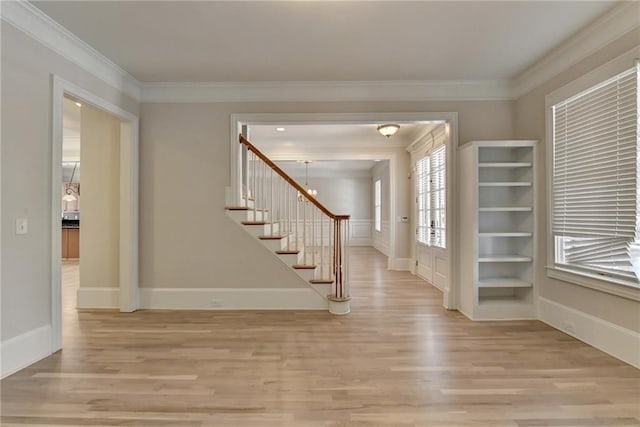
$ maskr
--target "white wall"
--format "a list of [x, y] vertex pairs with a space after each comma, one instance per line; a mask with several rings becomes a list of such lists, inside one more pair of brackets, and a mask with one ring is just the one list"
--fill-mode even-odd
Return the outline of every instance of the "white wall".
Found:
[[85, 104], [81, 110], [81, 148], [82, 176], [81, 189], [83, 196], [83, 204], [81, 214], [80, 245], [80, 287], [119, 287], [120, 204], [120, 119]]
[[520, 139], [535, 139], [540, 141], [537, 163], [540, 171], [537, 186], [538, 229], [542, 231], [538, 235], [537, 247], [538, 267], [536, 284], [543, 299], [580, 312], [595, 319], [613, 324], [640, 333], [640, 306], [639, 302], [549, 278], [546, 274], [547, 247], [546, 224], [549, 219], [547, 215], [548, 210], [546, 188], [549, 173], [546, 169], [546, 152], [549, 148], [545, 133], [545, 96], [554, 90], [570, 82], [636, 46], [640, 38], [640, 30], [636, 29], [576, 64], [520, 98], [516, 101], [516, 136]]
[[[373, 195], [371, 187], [371, 172], [349, 171], [339, 173], [334, 173], [334, 177], [330, 178], [326, 177], [309, 176], [309, 187], [318, 190], [317, 199], [333, 213], [350, 215], [350, 246], [373, 246]], [[296, 181], [304, 186], [305, 176], [292, 176]]]
[[[99, 80], [3, 21], [1, 26], [2, 84], [1, 100], [2, 104], [2, 169], [2, 244], [1, 336], [3, 341], [50, 324], [51, 312], [51, 203], [51, 160], [52, 74], [58, 75], [135, 114], [139, 103]], [[27, 218], [29, 222], [29, 234], [17, 236], [14, 231], [15, 218]]]

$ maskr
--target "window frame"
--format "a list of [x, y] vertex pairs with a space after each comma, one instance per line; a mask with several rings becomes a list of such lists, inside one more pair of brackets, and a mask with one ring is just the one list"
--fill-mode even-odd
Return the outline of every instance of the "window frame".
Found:
[[381, 232], [381, 223], [382, 225], [381, 210], [382, 202], [381, 197], [382, 193], [381, 192], [381, 179], [379, 178], [374, 181], [374, 230], [377, 232]]
[[[447, 175], [447, 148], [445, 142], [434, 147], [430, 147], [414, 164], [416, 173], [414, 186], [416, 207], [415, 239], [417, 244], [424, 246], [447, 250]], [[434, 157], [433, 153], [437, 151], [442, 151], [443, 161], [440, 169], [434, 169]], [[422, 211], [424, 214], [425, 231], [426, 241], [420, 240], [420, 215]], [[420, 179], [424, 179], [424, 187], [423, 206], [420, 205], [418, 188]], [[444, 221], [444, 227], [435, 227], [435, 217], [440, 211]], [[436, 174], [440, 174], [444, 185], [440, 188], [435, 187]], [[423, 161], [426, 163], [426, 170], [424, 174], [418, 172], [418, 164]], [[441, 230], [442, 235], [440, 242], [434, 243], [436, 240], [436, 230]], [[441, 203], [441, 205], [437, 203], [438, 199]]]
[[546, 152], [546, 166], [547, 174], [546, 179], [547, 201], [547, 261], [546, 272], [548, 277], [630, 299], [640, 301], [640, 288], [613, 276], [604, 277], [599, 274], [565, 268], [556, 264], [555, 259], [556, 250], [553, 229], [553, 200], [554, 196], [553, 187], [554, 144], [553, 133], [553, 106], [603, 82], [623, 72], [633, 66], [635, 60], [640, 54], [640, 47], [635, 47], [614, 59], [604, 64], [548, 94], [545, 98], [545, 115], [546, 137], [548, 144]]

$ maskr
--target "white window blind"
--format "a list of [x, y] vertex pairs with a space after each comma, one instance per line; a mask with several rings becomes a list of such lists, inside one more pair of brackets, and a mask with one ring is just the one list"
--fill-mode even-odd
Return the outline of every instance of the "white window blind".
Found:
[[374, 220], [375, 230], [379, 232], [381, 231], [381, 180], [377, 179], [374, 184]]
[[552, 231], [555, 242], [555, 264], [566, 269], [612, 277], [637, 286], [640, 269], [639, 196], [639, 174], [638, 68], [637, 66], [557, 104], [552, 107], [553, 157], [553, 210]]
[[416, 197], [417, 211], [416, 234], [417, 241], [424, 244], [429, 244], [429, 191], [430, 193], [429, 184], [429, 157], [424, 157], [416, 162]]
[[431, 199], [430, 203], [431, 207], [430, 212], [430, 241], [432, 246], [446, 247], [446, 159], [445, 155], [446, 151], [446, 147], [443, 144], [431, 152], [430, 181], [430, 185], [431, 189], [430, 194]]
[[419, 243], [446, 248], [446, 147], [442, 145], [432, 151], [429, 155], [422, 158], [416, 162], [416, 203], [417, 207], [416, 238]]

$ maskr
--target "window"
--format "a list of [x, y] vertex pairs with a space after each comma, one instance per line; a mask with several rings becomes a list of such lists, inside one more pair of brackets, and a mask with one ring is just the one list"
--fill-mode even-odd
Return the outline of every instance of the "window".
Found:
[[429, 244], [429, 191], [429, 157], [424, 157], [416, 162], [416, 198], [417, 210], [416, 233], [417, 242], [427, 245]]
[[374, 215], [375, 231], [380, 232], [381, 230], [381, 180], [379, 179], [374, 182]]
[[445, 146], [441, 145], [432, 152], [431, 157], [430, 175], [431, 201], [430, 200], [431, 207], [430, 211], [431, 215], [430, 220], [430, 233], [431, 245], [444, 248], [446, 247], [446, 237], [445, 233], [446, 225], [446, 196], [445, 192], [446, 186], [446, 169]]
[[632, 68], [563, 100], [551, 105], [551, 127], [553, 147], [552, 168], [552, 216], [553, 266], [558, 269], [615, 283], [639, 287], [640, 265], [640, 198], [639, 173], [638, 66]]
[[445, 145], [440, 145], [429, 154], [416, 162], [416, 200], [417, 208], [416, 237], [417, 241], [426, 245], [446, 248], [446, 149]]

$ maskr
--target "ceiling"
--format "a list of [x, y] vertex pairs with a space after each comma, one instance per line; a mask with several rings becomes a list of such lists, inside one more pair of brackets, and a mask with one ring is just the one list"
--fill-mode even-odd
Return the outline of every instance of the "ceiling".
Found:
[[[249, 138], [252, 143], [270, 157], [284, 154], [293, 150], [298, 153], [308, 150], [316, 150], [328, 149], [328, 153], [345, 146], [374, 148], [379, 147], [405, 147], [418, 137], [427, 133], [435, 128], [439, 123], [402, 123], [400, 129], [394, 136], [387, 138], [380, 134], [376, 129], [379, 124], [313, 124], [281, 125], [250, 125]], [[280, 126], [286, 131], [277, 131]]]
[[411, 2], [389, 1], [362, 2], [348, 1], [215, 1], [192, 2], [172, 1], [36, 1], [36, 6], [142, 82], [253, 82], [260, 81], [497, 80], [514, 78], [569, 37], [613, 7], [615, 1], [527, 1]]
[[[325, 178], [342, 176], [346, 174], [367, 177], [371, 177], [371, 170], [378, 162], [371, 160], [320, 160], [309, 163], [308, 176], [311, 178]], [[305, 163], [298, 161], [278, 161], [275, 163], [290, 176], [300, 180], [306, 176]]]

